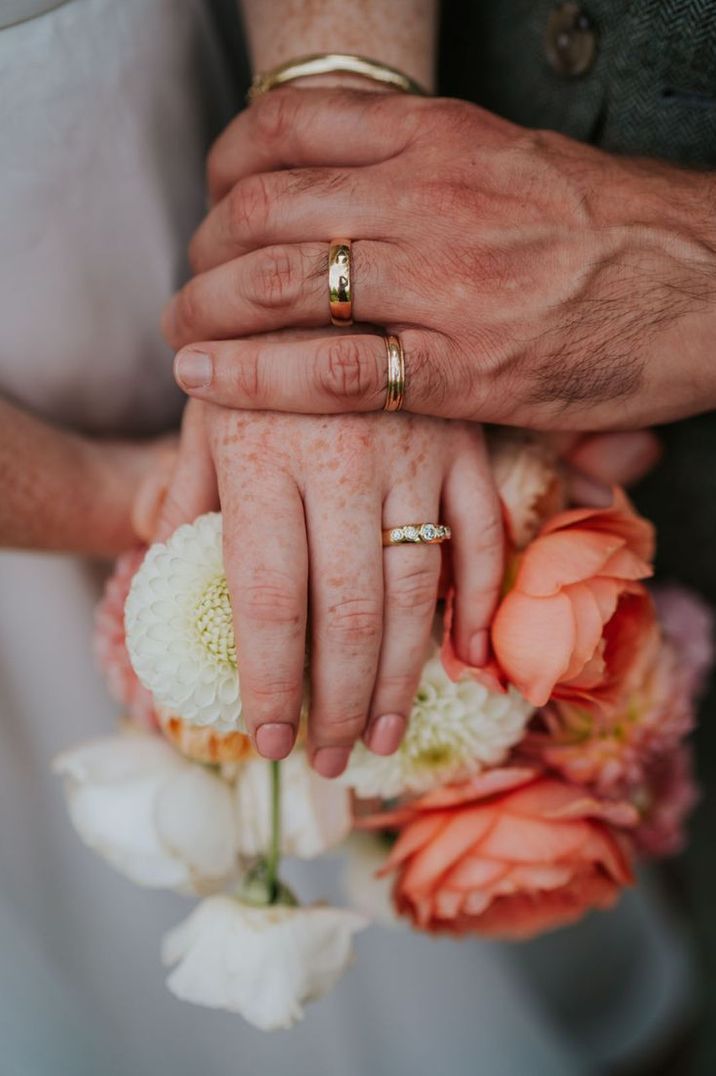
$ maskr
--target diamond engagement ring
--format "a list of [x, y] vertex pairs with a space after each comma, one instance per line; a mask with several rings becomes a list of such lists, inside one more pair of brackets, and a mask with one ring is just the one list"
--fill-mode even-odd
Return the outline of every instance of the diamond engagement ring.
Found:
[[439, 544], [451, 538], [451, 528], [445, 524], [427, 523], [410, 524], [384, 529], [382, 533], [383, 546], [388, 546], [404, 544]]

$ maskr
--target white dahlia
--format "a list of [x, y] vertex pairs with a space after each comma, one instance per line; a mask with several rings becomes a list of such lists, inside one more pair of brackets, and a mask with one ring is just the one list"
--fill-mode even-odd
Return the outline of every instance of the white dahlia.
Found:
[[348, 767], [341, 780], [353, 788], [359, 797], [391, 799], [406, 793], [420, 793], [488, 767], [499, 765], [513, 746], [520, 741], [534, 709], [513, 687], [503, 694], [491, 692], [467, 675], [457, 683], [449, 679], [439, 655], [435, 653], [425, 665], [405, 736], [397, 752], [386, 758], [373, 754], [361, 743], [355, 744]]
[[125, 607], [125, 623], [127, 648], [138, 679], [152, 694], [156, 703], [184, 720], [223, 731], [243, 730], [233, 622], [222, 552], [222, 518], [220, 513], [209, 513], [177, 529], [167, 542], [152, 545], [134, 577]]

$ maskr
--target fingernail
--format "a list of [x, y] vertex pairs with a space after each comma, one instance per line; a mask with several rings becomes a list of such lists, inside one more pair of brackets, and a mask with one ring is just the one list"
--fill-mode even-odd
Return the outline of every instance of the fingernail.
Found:
[[313, 758], [313, 767], [322, 777], [331, 778], [339, 776], [346, 768], [351, 751], [349, 747], [327, 747], [317, 750]]
[[381, 716], [374, 721], [366, 732], [365, 741], [370, 750], [377, 755], [386, 756], [395, 752], [399, 746], [405, 731], [406, 723], [405, 718], [398, 714], [388, 714]]
[[291, 724], [280, 722], [272, 722], [261, 725], [256, 731], [255, 740], [258, 752], [265, 758], [272, 760], [281, 760], [289, 755], [293, 746], [295, 738], [295, 730]]
[[482, 667], [487, 663], [488, 653], [488, 635], [486, 630], [482, 629], [474, 634], [471, 638], [469, 643], [468, 654], [470, 664], [475, 667]]
[[176, 355], [174, 363], [174, 375], [176, 380], [183, 389], [195, 389], [208, 387], [212, 381], [213, 367], [211, 358], [208, 354], [192, 351], [182, 351]]

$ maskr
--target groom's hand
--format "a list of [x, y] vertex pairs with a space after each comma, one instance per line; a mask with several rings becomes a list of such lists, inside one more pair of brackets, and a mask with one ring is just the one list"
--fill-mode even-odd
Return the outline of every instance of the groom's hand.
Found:
[[[387, 380], [383, 340], [369, 330], [345, 338], [328, 328], [327, 242], [336, 236], [352, 238], [355, 320], [400, 333], [407, 358], [406, 408], [418, 412], [554, 429], [610, 428], [653, 423], [710, 408], [716, 401], [711, 342], [716, 336], [716, 184], [712, 176], [651, 162], [618, 158], [550, 132], [526, 131], [465, 102], [321, 89], [285, 89], [268, 94], [239, 116], [221, 137], [209, 157], [209, 179], [214, 206], [194, 238], [190, 254], [197, 274], [166, 311], [165, 330], [178, 353], [177, 380], [191, 395], [236, 407], [314, 412], [369, 410], [382, 408]], [[325, 327], [325, 333], [302, 343], [264, 338], [263, 333], [299, 326]]]

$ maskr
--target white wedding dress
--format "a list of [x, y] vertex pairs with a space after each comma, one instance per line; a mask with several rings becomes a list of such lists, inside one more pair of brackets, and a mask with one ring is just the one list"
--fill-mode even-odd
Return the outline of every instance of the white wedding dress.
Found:
[[[4, 1076], [218, 1076], [263, 1073], [273, 1076], [472, 1076], [581, 1076], [678, 1023], [690, 984], [686, 951], [656, 899], [630, 894], [618, 912], [526, 947], [442, 941], [377, 927], [358, 938], [356, 962], [333, 994], [312, 1008], [296, 1030], [271, 1036], [255, 1031], [237, 1018], [175, 1001], [164, 987], [158, 949], [163, 931], [187, 915], [188, 901], [133, 887], [82, 846], [71, 829], [50, 761], [59, 750], [112, 729], [117, 714], [92, 663], [89, 638], [101, 571], [70, 557], [9, 553], [0, 554], [0, 1073]], [[186, 241], [203, 212], [202, 170], [208, 139], [228, 119], [236, 97], [212, 6], [198, 0], [1, 0], [0, 22], [0, 392], [41, 415], [93, 432], [157, 432], [176, 422], [181, 406], [157, 327], [159, 311], [183, 274]], [[292, 872], [303, 897], [335, 896], [335, 863]]]

